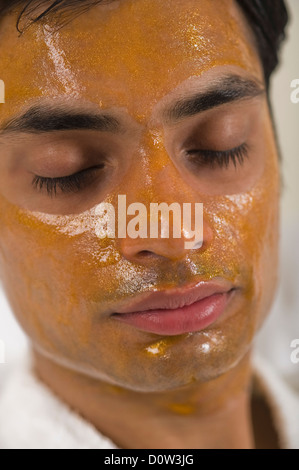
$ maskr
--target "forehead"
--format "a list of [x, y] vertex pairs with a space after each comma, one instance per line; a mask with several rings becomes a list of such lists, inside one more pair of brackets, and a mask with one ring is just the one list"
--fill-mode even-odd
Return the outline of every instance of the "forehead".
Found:
[[86, 100], [104, 108], [120, 106], [141, 114], [189, 78], [200, 77], [209, 70], [217, 66], [228, 65], [236, 66], [256, 76], [261, 76], [260, 65], [250, 39], [249, 29], [233, 1], [229, 0], [162, 0], [119, 0], [106, 5], [99, 5], [82, 14], [56, 33], [51, 23], [34, 25], [19, 38], [15, 29], [15, 17], [8, 16], [1, 26], [0, 37], [3, 53], [0, 59], [2, 77], [6, 85], [6, 101], [10, 103], [10, 112], [33, 99], [63, 97]]

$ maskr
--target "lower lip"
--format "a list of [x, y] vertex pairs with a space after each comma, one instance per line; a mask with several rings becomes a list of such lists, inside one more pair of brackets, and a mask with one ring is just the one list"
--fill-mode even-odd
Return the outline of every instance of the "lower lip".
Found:
[[162, 309], [122, 314], [113, 314], [114, 318], [146, 332], [169, 336], [178, 335], [202, 330], [215, 322], [223, 313], [227, 305], [233, 291], [225, 293], [215, 294], [198, 301], [191, 305], [176, 309]]

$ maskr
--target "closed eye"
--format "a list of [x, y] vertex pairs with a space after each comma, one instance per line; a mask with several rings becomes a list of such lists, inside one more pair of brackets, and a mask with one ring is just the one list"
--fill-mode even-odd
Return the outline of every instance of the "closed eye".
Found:
[[238, 165], [243, 165], [246, 158], [248, 158], [248, 153], [249, 149], [247, 144], [243, 142], [243, 144], [237, 147], [227, 150], [223, 151], [191, 149], [186, 152], [187, 156], [188, 156], [191, 163], [200, 167], [208, 167], [214, 169], [217, 167], [227, 169], [230, 165], [232, 163], [236, 169]]
[[74, 174], [62, 177], [56, 177], [52, 178], [35, 175], [33, 179], [32, 184], [35, 190], [41, 192], [45, 191], [48, 196], [52, 197], [57, 195], [58, 190], [64, 193], [76, 193], [80, 191], [85, 187], [91, 182], [98, 172], [98, 170], [102, 170], [105, 166], [104, 163], [96, 166], [82, 170]]

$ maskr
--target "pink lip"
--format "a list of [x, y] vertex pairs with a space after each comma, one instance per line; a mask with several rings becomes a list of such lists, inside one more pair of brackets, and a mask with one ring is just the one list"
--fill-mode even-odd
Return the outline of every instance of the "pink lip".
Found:
[[216, 321], [222, 314], [235, 290], [231, 284], [225, 281], [219, 282], [211, 282], [201, 282], [193, 286], [182, 289], [172, 289], [165, 291], [153, 292], [142, 294], [138, 299], [127, 304], [119, 308], [117, 312], [111, 316], [116, 319], [144, 331], [162, 335], [177, 335], [202, 330]]

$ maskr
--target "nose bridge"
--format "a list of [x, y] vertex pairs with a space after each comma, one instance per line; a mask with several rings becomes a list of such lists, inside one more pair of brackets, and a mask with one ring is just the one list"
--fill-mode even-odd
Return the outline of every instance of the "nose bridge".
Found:
[[163, 132], [156, 130], [147, 130], [142, 137], [134, 156], [132, 167], [130, 171], [130, 177], [125, 183], [128, 200], [132, 199], [132, 202], [141, 202], [146, 205], [152, 202], [161, 203], [161, 202], [170, 203], [176, 202], [181, 204], [184, 202], [188, 202], [193, 199], [190, 188], [183, 179], [172, 159], [165, 149], [163, 139]]

